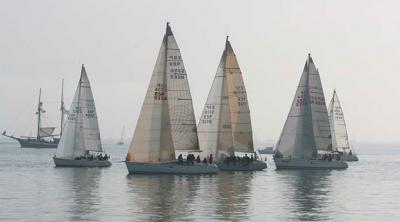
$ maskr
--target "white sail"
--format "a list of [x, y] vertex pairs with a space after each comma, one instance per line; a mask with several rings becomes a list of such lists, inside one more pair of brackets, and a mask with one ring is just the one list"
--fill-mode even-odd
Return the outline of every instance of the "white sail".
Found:
[[330, 128], [329, 118], [328, 114], [324, 95], [321, 81], [319, 73], [315, 66], [315, 65], [311, 57], [309, 59], [309, 65], [308, 69], [309, 73], [309, 98], [311, 106], [312, 116], [314, 131], [315, 142], [317, 150], [332, 151], [332, 142]]
[[86, 73], [84, 66], [82, 66], [81, 75], [74, 98], [69, 111], [67, 121], [66, 121], [63, 134], [57, 148], [56, 156], [60, 158], [73, 158], [83, 156], [85, 155], [86, 151], [91, 151], [102, 152], [102, 148], [101, 143], [97, 115], [94, 101], [89, 80]]
[[317, 149], [323, 149], [327, 150], [332, 149], [330, 135], [326, 131], [326, 127], [330, 127], [325, 102], [325, 100], [318, 71], [317, 71], [310, 55], [309, 55], [307, 60], [288, 116], [275, 150], [286, 158], [307, 159], [312, 158], [317, 156]]
[[169, 28], [166, 40], [167, 47], [166, 58], [167, 62], [166, 69], [168, 96], [169, 111], [173, 141], [175, 150], [199, 150], [197, 129], [191, 94], [190, 91], [187, 75], [179, 48], [171, 30]]
[[227, 53], [225, 48], [222, 56], [211, 88], [203, 111], [200, 120], [198, 131], [200, 147], [206, 155], [212, 154], [216, 160], [223, 160], [225, 156], [230, 156], [234, 154], [234, 150], [232, 129], [231, 116], [229, 102], [228, 84], [225, 69], [226, 71]]
[[47, 137], [52, 136], [54, 131], [56, 127], [41, 127], [39, 131], [39, 136], [42, 137]]
[[237, 61], [236, 56], [228, 39], [226, 41], [226, 56], [225, 73], [228, 86], [229, 102], [234, 146], [234, 151], [245, 152], [254, 152], [253, 141], [252, 128], [250, 115], [250, 111], [248, 102], [246, 89], [244, 83], [241, 70]]
[[336, 91], [335, 90], [329, 106], [329, 115], [332, 137], [332, 146], [333, 150], [337, 151], [339, 149], [350, 149], [348, 138], [347, 130], [342, 108], [341, 107]]
[[124, 140], [125, 126], [122, 128], [120, 140], [119, 139], [118, 144], [124, 144]]
[[172, 138], [169, 110], [168, 102], [169, 102], [167, 82], [167, 48], [168, 36], [173, 34], [172, 33], [168, 24], [167, 25], [167, 30], [163, 40], [147, 91], [137, 123], [127, 156], [127, 162], [163, 162], [173, 160], [175, 159], [175, 153]]

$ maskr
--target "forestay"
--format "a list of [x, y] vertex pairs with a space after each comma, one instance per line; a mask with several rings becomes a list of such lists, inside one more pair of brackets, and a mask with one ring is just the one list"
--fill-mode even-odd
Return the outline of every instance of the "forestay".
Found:
[[332, 144], [333, 150], [337, 151], [339, 149], [350, 149], [349, 144], [347, 131], [342, 108], [341, 107], [336, 91], [334, 91], [334, 93], [330, 103], [328, 111], [329, 111], [329, 117], [331, 129], [332, 137]]
[[169, 107], [169, 99], [167, 83], [168, 83], [167, 76], [168, 61], [167, 54], [168, 41], [169, 35], [173, 35], [168, 24], [167, 25], [167, 30], [164, 37], [151, 78], [147, 91], [137, 123], [131, 144], [127, 156], [127, 162], [163, 162], [173, 160], [175, 159], [174, 144], [173, 146]]
[[56, 155], [59, 158], [74, 158], [86, 155], [86, 151], [91, 151], [102, 152], [102, 150], [99, 128], [96, 109], [94, 100], [89, 80], [84, 66], [82, 65], [81, 75], [68, 116], [67, 120], [64, 127], [63, 134], [57, 148]]

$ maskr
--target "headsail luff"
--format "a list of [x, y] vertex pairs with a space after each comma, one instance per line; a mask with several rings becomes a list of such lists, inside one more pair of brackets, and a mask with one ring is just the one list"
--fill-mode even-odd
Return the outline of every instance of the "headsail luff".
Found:
[[342, 109], [337, 95], [336, 90], [334, 90], [334, 93], [330, 103], [328, 111], [329, 111], [329, 117], [331, 129], [332, 136], [332, 146], [333, 150], [337, 151], [339, 149], [350, 149], [347, 132], [346, 125]]
[[56, 156], [60, 158], [73, 158], [85, 155], [86, 151], [91, 151], [102, 152], [102, 150], [99, 128], [95, 104], [89, 80], [84, 66], [82, 65], [81, 75], [70, 110], [64, 129], [63, 134], [57, 148]]
[[179, 47], [169, 26], [168, 25], [167, 38], [167, 50], [166, 54], [167, 60], [166, 70], [168, 94], [168, 100], [170, 119], [171, 124], [172, 138], [175, 150], [199, 150], [197, 128], [191, 95], [186, 71], [180, 51]]
[[169, 161], [175, 159], [175, 153], [172, 138], [170, 118], [169, 112], [167, 82], [167, 63], [168, 39], [172, 32], [167, 22], [167, 28], [163, 40], [147, 91], [137, 123], [127, 156], [127, 161], [132, 162], [160, 162]]
[[309, 55], [304, 68], [289, 114], [286, 121], [279, 140], [276, 147], [276, 151], [281, 154], [284, 158], [309, 159], [317, 156], [317, 149], [323, 149], [331, 146], [331, 141], [330, 137], [326, 132], [326, 127], [329, 127], [329, 121], [326, 109], [325, 100], [319, 75], [317, 70], [310, 55]]
[[250, 111], [248, 102], [246, 89], [244, 83], [241, 71], [234, 52], [230, 42], [227, 36], [225, 49], [226, 51], [226, 62], [225, 66], [226, 78], [228, 83], [229, 105], [230, 105], [231, 121], [233, 137], [234, 149], [235, 151], [244, 152], [254, 152], [253, 141], [252, 128], [250, 115]]
[[211, 88], [201, 117], [198, 129], [200, 147], [206, 155], [212, 154], [216, 160], [222, 160], [226, 156], [230, 156], [234, 154], [233, 136], [232, 132], [231, 115], [229, 100], [228, 82], [226, 76], [227, 50], [225, 49], [223, 53]]

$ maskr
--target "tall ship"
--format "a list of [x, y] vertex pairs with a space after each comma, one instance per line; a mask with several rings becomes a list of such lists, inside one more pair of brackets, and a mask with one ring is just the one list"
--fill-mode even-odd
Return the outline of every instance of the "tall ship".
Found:
[[188, 155], [187, 161], [183, 161], [182, 154], [176, 160], [175, 151], [180, 150], [191, 152], [199, 152], [196, 123], [195, 121], [192, 100], [189, 88], [186, 72], [180, 50], [170, 27], [169, 23], [167, 23], [166, 32], [164, 36], [158, 56], [144, 100], [134, 133], [126, 158], [126, 165], [130, 174], [144, 173], [187, 174], [214, 174], [218, 172], [218, 167], [212, 163], [200, 161], [199, 154], [197, 159], [193, 158], [195, 154]]
[[64, 117], [66, 112], [64, 105], [63, 96], [63, 87], [64, 83], [62, 80], [61, 101], [61, 105], [60, 109], [61, 113], [60, 126], [60, 134], [54, 134], [56, 127], [50, 126], [42, 126], [42, 118], [45, 112], [46, 112], [43, 107], [43, 103], [41, 99], [41, 88], [39, 91], [39, 95], [37, 109], [36, 113], [37, 117], [36, 132], [36, 137], [24, 136], [16, 137], [13, 135], [9, 135], [5, 130], [2, 135], [12, 139], [17, 140], [20, 144], [21, 148], [57, 148], [61, 136], [63, 132]]
[[328, 110], [331, 130], [332, 140], [332, 149], [342, 154], [344, 160], [349, 161], [358, 161], [358, 157], [356, 153], [350, 148], [349, 140], [345, 121], [343, 111], [337, 95], [336, 90], [334, 90], [333, 96], [330, 103]]
[[[309, 54], [305, 64], [301, 78], [288, 115], [286, 121], [275, 149], [274, 160], [277, 169], [344, 169], [348, 167], [347, 163], [340, 158], [335, 157], [332, 153], [332, 142], [329, 119], [324, 95], [319, 72], [316, 67], [310, 54]], [[318, 155], [318, 151], [324, 151], [328, 153], [322, 156]]]
[[[216, 161], [220, 170], [233, 171], [248, 171], [265, 169], [267, 166], [265, 162], [258, 160], [254, 151], [253, 136], [249, 106], [247, 98], [247, 94], [240, 68], [234, 52], [228, 37], [226, 36], [225, 47], [205, 105], [200, 120], [198, 129], [200, 146], [206, 155], [212, 155]], [[239, 157], [235, 156], [235, 152], [242, 152], [246, 153], [244, 157]]]

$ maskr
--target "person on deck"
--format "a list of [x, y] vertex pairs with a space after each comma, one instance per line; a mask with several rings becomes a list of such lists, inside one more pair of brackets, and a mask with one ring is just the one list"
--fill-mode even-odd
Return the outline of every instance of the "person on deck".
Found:
[[183, 158], [181, 153], [178, 157], [178, 163], [181, 164], [183, 163]]
[[212, 164], [213, 160], [213, 156], [214, 155], [210, 154], [209, 159], [209, 163]]

